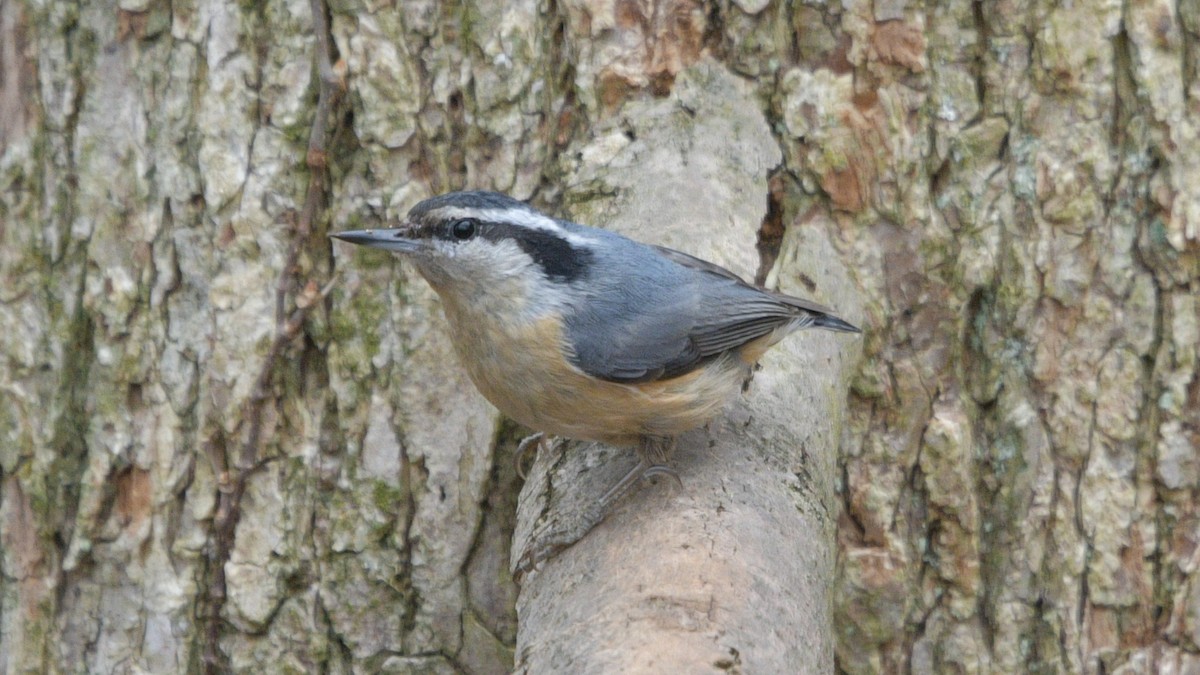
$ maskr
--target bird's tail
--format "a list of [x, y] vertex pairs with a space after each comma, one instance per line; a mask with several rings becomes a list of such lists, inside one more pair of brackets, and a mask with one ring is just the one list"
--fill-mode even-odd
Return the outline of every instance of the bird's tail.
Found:
[[837, 317], [830, 314], [815, 314], [810, 327], [821, 328], [839, 332], [862, 333], [861, 329]]

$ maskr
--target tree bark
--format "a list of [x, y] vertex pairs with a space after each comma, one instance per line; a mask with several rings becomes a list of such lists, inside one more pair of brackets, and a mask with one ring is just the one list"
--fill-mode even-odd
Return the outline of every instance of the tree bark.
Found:
[[[1200, 6], [1195, 1], [967, 2], [725, 0], [331, 3], [122, 0], [114, 4], [0, 2], [0, 671], [9, 672], [286, 670], [308, 672], [497, 672], [609, 667], [768, 671], [787, 660], [848, 672], [1180, 672], [1200, 667], [1200, 459], [1200, 192]], [[745, 394], [711, 427], [684, 437], [675, 460], [685, 486], [651, 485], [626, 498], [603, 524], [513, 585], [508, 551], [570, 532], [569, 506], [543, 500], [545, 485], [583, 505], [632, 459], [609, 449], [567, 447], [561, 464], [544, 452], [521, 498], [508, 454], [520, 434], [480, 398], [451, 357], [435, 297], [411, 271], [380, 252], [334, 250], [328, 230], [379, 225], [429, 195], [463, 187], [499, 189], [555, 212], [690, 251], [833, 306], [867, 330], [860, 343], [818, 334], [794, 336], [770, 353]], [[570, 462], [596, 464], [588, 479], [574, 480]]]
[[[633, 492], [592, 530], [600, 496], [636, 462], [632, 452], [572, 443], [541, 456], [523, 490], [512, 557], [519, 573], [528, 562], [583, 538], [522, 576], [516, 668], [521, 672], [698, 672], [719, 671], [827, 673], [834, 667], [829, 590], [833, 567], [833, 468], [855, 339], [806, 333], [771, 351], [739, 402], [706, 429], [680, 437], [673, 464], [681, 471], [682, 486], [658, 485]], [[703, 60], [678, 75], [668, 98], [627, 103], [619, 114], [599, 126], [567, 178], [565, 199], [582, 222], [594, 222], [701, 256], [752, 278], [759, 263], [753, 245], [767, 211], [768, 176], [780, 161], [779, 150], [750, 87], [717, 62]], [[797, 269], [807, 270], [825, 300], [854, 316], [854, 293], [828, 242], [812, 232], [802, 244], [797, 233], [787, 244], [779, 281], [789, 291], [813, 295], [797, 281]]]
[[837, 597], [838, 663], [846, 672], [1181, 672], [1199, 665], [1195, 616], [1200, 379], [1197, 375], [1200, 197], [1197, 186], [1197, 4], [1156, 2], [1078, 3], [940, 3], [921, 13], [875, 4], [874, 17], [852, 9], [840, 23], [854, 39], [848, 54], [854, 81], [817, 72], [796, 75], [795, 99], [816, 102], [816, 115], [785, 105], [785, 118], [813, 167], [831, 167], [823, 181], [850, 245], [847, 259], [867, 293], [871, 330], [862, 368], [852, 387], [848, 441], [843, 447], [844, 502]]

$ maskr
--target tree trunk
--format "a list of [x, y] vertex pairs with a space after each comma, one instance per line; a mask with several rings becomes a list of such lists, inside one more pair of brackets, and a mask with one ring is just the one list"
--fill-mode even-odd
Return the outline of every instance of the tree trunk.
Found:
[[[1052, 3], [763, 0], [378, 4], [124, 0], [113, 5], [0, 1], [0, 672], [291, 670], [301, 672], [489, 672], [579, 670], [829, 670], [832, 652], [842, 672], [1138, 672], [1200, 668], [1200, 375], [1200, 49], [1200, 4], [1192, 0]], [[684, 482], [643, 487], [573, 546], [512, 582], [509, 557], [572, 533], [574, 507], [628, 466], [629, 454], [574, 445], [540, 456], [520, 499], [508, 452], [520, 435], [476, 394], [451, 356], [436, 298], [415, 274], [383, 253], [331, 248], [325, 233], [398, 216], [423, 197], [461, 187], [499, 189], [561, 214], [692, 252], [835, 307], [866, 330], [862, 339], [801, 333], [770, 352], [743, 396], [714, 425], [683, 437], [674, 460]]]
[[1182, 672], [1199, 667], [1196, 567], [1200, 379], [1197, 375], [1200, 220], [1197, 65], [1200, 6], [1196, 2], [1044, 3], [948, 3], [892, 16], [876, 2], [874, 18], [844, 16], [854, 80], [800, 72], [798, 97], [818, 102], [815, 116], [785, 104], [784, 112], [812, 167], [839, 167], [823, 182], [847, 241], [847, 259], [867, 293], [871, 330], [862, 367], [852, 387], [848, 441], [844, 446], [837, 619], [839, 665], [847, 672]]
[[[683, 484], [646, 487], [623, 500], [598, 527], [522, 577], [516, 664], [520, 672], [696, 672], [719, 671], [828, 673], [834, 665], [829, 590], [833, 567], [833, 473], [855, 338], [813, 332], [794, 337], [768, 354], [739, 402], [706, 429], [681, 437], [674, 456]], [[756, 235], [767, 214], [768, 175], [780, 162], [779, 150], [750, 87], [717, 62], [705, 59], [678, 75], [667, 98], [632, 102], [599, 126], [567, 177], [565, 201], [580, 218], [699, 255], [752, 278], [759, 263], [753, 249]], [[571, 542], [588, 529], [600, 496], [636, 462], [633, 453], [572, 444], [541, 456], [522, 492], [512, 559], [518, 568]], [[797, 278], [801, 268], [814, 278], [820, 297], [855, 316], [855, 292], [821, 231], [798, 232], [785, 244], [778, 284], [790, 292], [813, 295]]]

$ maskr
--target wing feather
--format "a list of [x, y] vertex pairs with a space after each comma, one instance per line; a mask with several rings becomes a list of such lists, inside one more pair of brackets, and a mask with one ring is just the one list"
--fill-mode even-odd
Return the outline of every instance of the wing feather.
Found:
[[813, 324], [825, 316], [848, 327], [820, 304], [754, 287], [726, 269], [678, 251], [661, 247], [639, 247], [642, 258], [626, 268], [641, 270], [629, 278], [616, 279], [602, 285], [567, 319], [573, 362], [589, 374], [610, 381], [632, 383], [674, 378], [791, 323], [797, 329]]

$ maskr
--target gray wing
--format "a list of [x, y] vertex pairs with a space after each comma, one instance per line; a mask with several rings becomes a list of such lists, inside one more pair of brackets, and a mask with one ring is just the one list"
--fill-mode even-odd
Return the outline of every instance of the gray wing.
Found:
[[745, 282], [742, 278], [733, 272], [723, 267], [680, 251], [663, 246], [649, 245], [657, 252], [667, 258], [683, 266], [710, 273], [739, 282]]
[[[712, 263], [683, 252], [660, 246], [653, 246], [657, 251], [673, 261], [682, 265], [728, 278], [748, 286], [742, 278], [731, 271]], [[803, 310], [833, 316], [833, 309], [809, 300], [770, 291], [751, 286], [756, 290], [769, 295], [784, 303]]]
[[774, 302], [787, 306], [793, 310], [789, 314], [796, 323], [795, 329], [811, 326], [839, 332], [862, 333], [861, 329], [837, 317], [831, 308], [809, 300], [752, 286], [743, 281], [739, 276], [724, 268], [682, 252], [665, 247], [655, 246], [653, 248], [671, 260], [681, 265], [730, 279], [760, 295], [766, 295]]
[[648, 246], [619, 268], [631, 272], [619, 278], [593, 280], [587, 300], [565, 319], [574, 363], [589, 374], [605, 380], [630, 383], [665, 379], [685, 374], [708, 360], [765, 335], [790, 322], [797, 327], [815, 323], [829, 311], [818, 304], [752, 287], [728, 270], [674, 250]]

